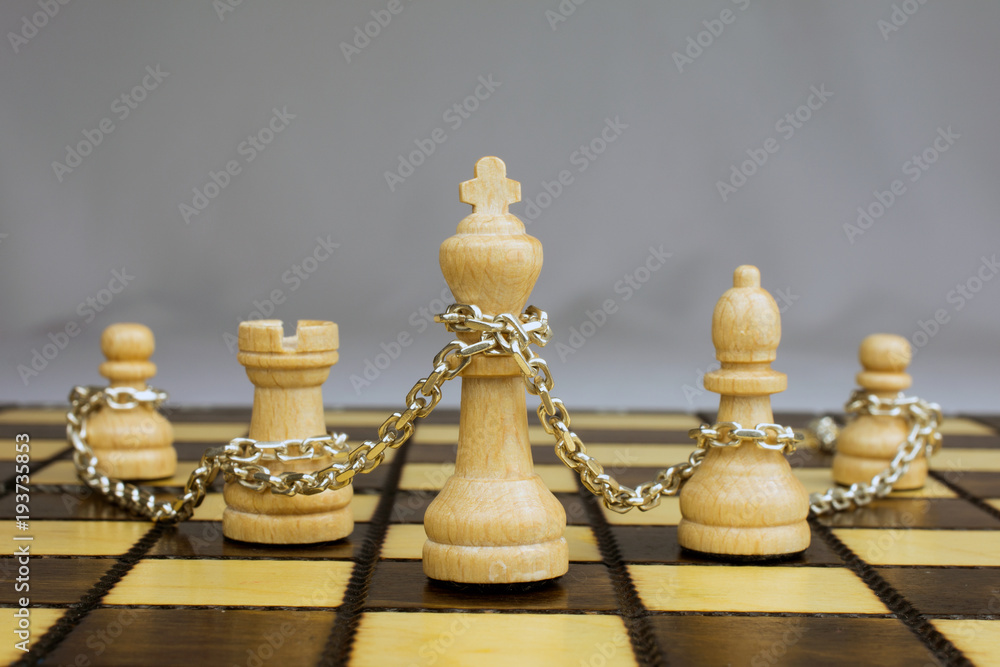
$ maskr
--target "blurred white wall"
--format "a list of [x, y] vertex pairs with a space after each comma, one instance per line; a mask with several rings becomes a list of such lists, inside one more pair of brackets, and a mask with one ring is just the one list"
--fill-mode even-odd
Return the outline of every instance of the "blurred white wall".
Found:
[[[999, 4], [992, 2], [851, 1], [834, 3], [747, 0], [698, 3], [598, 2], [277, 2], [222, 0], [198, 3], [7, 0], [0, 7], [0, 305], [0, 402], [62, 402], [73, 383], [99, 383], [99, 332], [115, 321], [144, 321], [157, 334], [158, 385], [183, 404], [248, 404], [253, 392], [227, 340], [256, 309], [283, 320], [332, 319], [341, 325], [341, 360], [324, 390], [328, 404], [397, 405], [449, 335], [425, 316], [442, 305], [438, 247], [468, 211], [456, 192], [481, 155], [499, 155], [522, 186], [524, 202], [510, 207], [545, 245], [545, 266], [530, 302], [549, 311], [561, 352], [547, 347], [558, 394], [572, 407], [702, 409], [716, 404], [698, 377], [715, 359], [709, 331], [712, 309], [739, 263], [756, 263], [783, 310], [783, 338], [775, 368], [789, 373], [789, 390], [775, 398], [775, 408], [838, 409], [853, 386], [857, 345], [868, 332], [899, 332], [920, 345], [913, 363], [914, 392], [955, 411], [998, 411], [1000, 144]], [[641, 283], [650, 253], [669, 254]], [[610, 299], [614, 313], [581, 327]]]

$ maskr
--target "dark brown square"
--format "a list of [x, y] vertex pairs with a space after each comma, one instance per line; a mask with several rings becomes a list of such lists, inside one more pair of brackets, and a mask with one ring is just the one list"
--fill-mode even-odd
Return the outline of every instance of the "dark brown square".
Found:
[[[115, 559], [103, 558], [50, 558], [32, 557], [28, 565], [30, 571], [26, 578], [19, 573], [20, 565], [14, 557], [6, 557], [0, 560], [0, 580], [10, 583], [0, 587], [0, 604], [17, 604], [18, 598], [25, 597], [30, 599], [31, 604], [48, 604], [63, 605], [77, 603], [85, 593], [101, 579], [115, 563]], [[29, 589], [19, 591], [16, 587], [26, 585]], [[18, 577], [26, 580], [19, 582]]]
[[291, 559], [353, 559], [357, 545], [366, 531], [367, 524], [356, 524], [353, 534], [341, 540], [308, 545], [274, 545], [254, 544], [228, 539], [223, 536], [221, 521], [190, 521], [166, 529], [148, 555], [152, 557], [163, 556], [189, 558]]
[[422, 565], [419, 561], [380, 561], [375, 572], [366, 606], [372, 608], [511, 610], [552, 610], [559, 611], [576, 610], [609, 611], [617, 608], [615, 595], [606, 567], [601, 564], [570, 564], [566, 575], [550, 582], [536, 584], [520, 589], [516, 587], [447, 584], [430, 580], [423, 572]]
[[900, 621], [890, 618], [862, 618], [842, 616], [813, 617], [805, 616], [763, 616], [729, 615], [706, 616], [692, 615], [658, 615], [648, 618], [669, 664], [700, 665], [749, 665], [753, 667], [779, 666], [783, 667], [827, 665], [863, 665], [876, 663], [882, 666], [909, 667], [913, 665], [938, 664], [916, 636]]
[[[61, 665], [86, 664], [113, 667], [200, 665], [292, 665], [317, 664], [335, 618], [334, 612], [316, 611], [273, 611], [206, 609], [153, 609], [116, 607], [98, 609], [88, 614], [46, 660], [46, 664]], [[78, 656], [86, 656], [88, 663], [77, 662]]]
[[[725, 561], [709, 557], [682, 549], [677, 542], [677, 526], [611, 526], [612, 533], [617, 541], [623, 560], [629, 563], [671, 563], [727, 565]], [[778, 561], [783, 566], [842, 565], [842, 561], [826, 545], [821, 537], [813, 533], [810, 545], [802, 555]], [[748, 561], [749, 564], [760, 565], [768, 562]]]
[[913, 498], [911, 499], [882, 499], [874, 501], [869, 505], [850, 511], [833, 513], [819, 518], [820, 523], [833, 527], [876, 528], [930, 528], [971, 529], [984, 528], [1000, 530], [1000, 520], [963, 499], [935, 499]]
[[902, 567], [878, 569], [879, 573], [898, 591], [923, 613], [933, 615], [963, 615], [976, 616], [991, 615], [995, 617], [1000, 615], [1000, 568], [974, 567]]

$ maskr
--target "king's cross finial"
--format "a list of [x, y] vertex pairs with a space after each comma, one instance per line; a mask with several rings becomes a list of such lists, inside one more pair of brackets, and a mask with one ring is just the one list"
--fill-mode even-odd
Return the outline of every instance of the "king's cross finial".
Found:
[[482, 157], [475, 165], [475, 179], [460, 183], [460, 201], [472, 205], [474, 213], [484, 213], [498, 215], [507, 214], [509, 204], [520, 201], [521, 197], [520, 183], [516, 181], [506, 178], [506, 167], [503, 161], [496, 157]]

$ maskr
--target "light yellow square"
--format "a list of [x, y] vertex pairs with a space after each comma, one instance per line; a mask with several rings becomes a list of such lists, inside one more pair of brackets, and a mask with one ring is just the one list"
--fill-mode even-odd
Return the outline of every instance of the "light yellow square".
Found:
[[634, 656], [622, 618], [614, 615], [567, 614], [504, 614], [366, 612], [361, 618], [357, 638], [352, 649], [351, 667], [383, 667], [390, 665], [432, 664], [442, 667], [510, 667], [550, 667], [556, 665], [601, 665], [605, 667], [635, 666]]
[[[829, 468], [800, 468], [792, 468], [794, 474], [802, 483], [808, 493], [823, 492], [835, 485]], [[956, 498], [956, 494], [936, 479], [929, 477], [924, 487], [912, 491], [894, 492], [888, 497], [895, 498]]]
[[[388, 559], [421, 559], [423, 546], [426, 539], [426, 533], [422, 524], [395, 524], [389, 526], [388, 532], [382, 548], [381, 558]], [[565, 534], [569, 549], [569, 560], [575, 562], [595, 562], [601, 559], [596, 539], [588, 526], [567, 526]]]
[[11, 541], [15, 548], [22, 544], [30, 545], [30, 552], [34, 555], [83, 555], [87, 556], [120, 555], [126, 552], [152, 527], [151, 523], [140, 521], [75, 521], [29, 520], [29, 530], [25, 531], [15, 530], [15, 521], [0, 521], [1, 534], [19, 537], [28, 536], [34, 537], [29, 541]]
[[[342, 410], [336, 409], [326, 410], [324, 414], [327, 427], [346, 427], [350, 426], [378, 428], [397, 408], [387, 409], [382, 410]], [[376, 434], [372, 433], [372, 439]]]
[[931, 458], [931, 466], [934, 470], [946, 472], [954, 471], [954, 473], [960, 475], [962, 471], [1000, 472], [1000, 451], [988, 449], [943, 448]]
[[38, 424], [66, 424], [66, 418], [69, 407], [68, 402], [65, 407], [43, 408], [16, 408], [0, 412], [0, 423], [4, 424], [13, 423]]
[[[18, 620], [13, 615], [13, 609], [4, 609], [0, 616], [0, 631], [6, 640], [0, 645], [0, 661], [10, 664], [26, 655], [14, 645], [22, 640], [14, 632], [18, 627]], [[50, 627], [54, 625], [65, 612], [65, 609], [29, 608], [29, 615], [28, 619], [30, 636], [28, 643], [29, 649], [41, 638]]]
[[1000, 533], [992, 531], [904, 529], [834, 529], [835, 534], [862, 559], [873, 565], [977, 566], [1000, 566]]
[[[40, 485], [83, 485], [78, 476], [73, 461], [67, 460], [53, 462], [37, 473], [32, 475], [32, 483]], [[151, 480], [139, 482], [140, 486], [159, 487], [170, 486], [181, 487], [185, 485], [191, 473], [199, 463], [191, 461], [182, 461], [177, 463], [177, 468], [173, 477], [157, 480]]]
[[[448, 478], [454, 473], [455, 467], [454, 463], [408, 463], [404, 468], [401, 476], [399, 488], [403, 490], [440, 490]], [[576, 482], [572, 472], [561, 464], [540, 464], [534, 466], [534, 470], [541, 478], [550, 491], [571, 493], [577, 490]]]
[[613, 525], [660, 526], [677, 525], [681, 519], [681, 514], [678, 497], [664, 497], [658, 506], [650, 510], [643, 512], [635, 508], [623, 514], [608, 509], [601, 504], [601, 508], [607, 521]]
[[995, 435], [996, 431], [989, 426], [971, 419], [959, 417], [945, 417], [942, 421], [939, 428], [940, 432], [946, 437], [948, 435]]
[[689, 565], [630, 565], [629, 569], [639, 593], [648, 608], [661, 611], [708, 611], [818, 613], [864, 613], [883, 614], [889, 611], [862, 581], [847, 569], [818, 567], [780, 567], [746, 566], [734, 567]]
[[693, 441], [691, 444], [665, 444], [619, 443], [611, 444], [605, 443], [585, 444], [588, 454], [597, 459], [604, 467], [606, 472], [613, 475], [619, 475], [634, 467], [643, 467], [661, 469], [680, 463], [686, 462], [695, 448]]
[[1000, 667], [1000, 620], [954, 619], [933, 619], [932, 624], [954, 644], [960, 650], [979, 667]]
[[353, 565], [350, 561], [276, 560], [223, 560], [156, 559], [140, 561], [112, 590], [103, 602], [108, 604], [262, 606], [294, 606], [331, 607], [340, 605]]
[[234, 438], [245, 436], [249, 428], [249, 422], [174, 422], [172, 425], [175, 442], [203, 442], [213, 445], [226, 444]]
[[999, 510], [1000, 510], [1000, 499], [993, 499], [992, 500], [988, 500], [984, 501], [986, 502]]
[[[70, 445], [66, 439], [39, 439], [31, 438], [29, 442], [29, 453], [30, 461], [36, 463], [44, 461], [60, 453], [69, 449]], [[11, 437], [10, 442], [7, 446], [0, 447], [0, 461], [14, 461], [17, 455], [23, 453], [16, 450], [13, 444], [14, 440]]]

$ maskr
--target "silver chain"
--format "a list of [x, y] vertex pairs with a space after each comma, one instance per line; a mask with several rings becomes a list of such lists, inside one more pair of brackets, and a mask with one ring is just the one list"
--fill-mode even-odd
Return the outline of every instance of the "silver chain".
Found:
[[[157, 522], [174, 523], [188, 519], [204, 498], [207, 489], [221, 470], [226, 479], [254, 490], [289, 496], [315, 494], [348, 486], [356, 474], [372, 472], [383, 460], [386, 448], [399, 448], [413, 434], [413, 420], [429, 415], [441, 400], [441, 386], [461, 373], [475, 355], [516, 353], [517, 341], [547, 340], [550, 332], [543, 312], [531, 308], [519, 317], [504, 315], [497, 318], [485, 318], [476, 306], [454, 306], [448, 310], [462, 320], [459, 331], [481, 331], [481, 340], [468, 344], [454, 339], [433, 358], [433, 372], [415, 383], [406, 397], [406, 410], [391, 414], [378, 429], [379, 440], [364, 442], [348, 452], [343, 434], [277, 442], [258, 442], [248, 438], [236, 438], [226, 445], [208, 449], [186, 483], [183, 494], [170, 502], [159, 502], [154, 494], [136, 485], [100, 473], [98, 458], [87, 442], [86, 424], [90, 414], [101, 407], [126, 411], [139, 407], [158, 408], [167, 397], [165, 392], [151, 389], [76, 387], [69, 396], [71, 407], [67, 415], [67, 436], [74, 449], [74, 463], [83, 482], [126, 510]], [[263, 462], [309, 460], [328, 456], [340, 458], [326, 468], [310, 473], [289, 471], [273, 473]]]
[[[939, 429], [942, 418], [940, 406], [915, 397], [907, 397], [900, 393], [894, 398], [882, 398], [859, 389], [854, 391], [845, 408], [849, 414], [900, 417], [906, 419], [910, 429], [906, 438], [900, 445], [895, 456], [887, 467], [866, 483], [855, 483], [847, 488], [833, 487], [822, 493], [810, 494], [810, 509], [818, 515], [861, 507], [889, 494], [901, 476], [907, 472], [911, 463], [922, 453], [929, 457], [941, 446], [942, 438]], [[819, 421], [816, 430], [821, 450], [830, 451], [836, 438], [836, 424], [829, 417]]]
[[[413, 434], [413, 422], [431, 413], [441, 399], [441, 385], [459, 375], [477, 354], [510, 355], [516, 362], [528, 392], [539, 397], [538, 418], [544, 430], [555, 438], [555, 453], [608, 508], [622, 514], [636, 507], [643, 511], [657, 507], [662, 496], [675, 496], [701, 463], [709, 449], [752, 445], [789, 455], [803, 437], [783, 425], [763, 423], [751, 429], [734, 422], [721, 422], [688, 431], [697, 444], [686, 461], [661, 470], [654, 479], [632, 488], [618, 483], [593, 456], [588, 455], [583, 441], [569, 428], [571, 417], [563, 401], [550, 394], [554, 383], [547, 363], [530, 348], [534, 345], [544, 347], [552, 336], [546, 313], [530, 305], [522, 315], [486, 315], [475, 305], [455, 304], [434, 318], [455, 333], [479, 333], [479, 340], [469, 343], [454, 339], [434, 357], [432, 373], [416, 382], [406, 396], [406, 410], [392, 413], [378, 429], [379, 440], [367, 441], [348, 451], [343, 435], [334, 434], [276, 442], [260, 442], [238, 437], [226, 445], [207, 450], [186, 484], [182, 495], [171, 502], [159, 502], [154, 494], [128, 482], [111, 478], [98, 471], [99, 462], [86, 440], [87, 417], [101, 406], [124, 411], [138, 407], [158, 408], [167, 394], [151, 389], [76, 387], [70, 395], [67, 435], [74, 448], [74, 461], [81, 479], [120, 506], [156, 522], [175, 523], [190, 517], [220, 470], [227, 478], [251, 489], [289, 496], [314, 494], [347, 486], [356, 474], [372, 472], [383, 460], [386, 448], [399, 448]], [[863, 505], [887, 494], [921, 451], [933, 452], [940, 444], [940, 407], [915, 398], [883, 399], [856, 391], [847, 407], [848, 412], [907, 417], [912, 429], [890, 466], [866, 485], [856, 484], [847, 489], [831, 489], [823, 494], [811, 494], [811, 509], [818, 514]], [[310, 473], [286, 471], [274, 474], [264, 462], [310, 460], [326, 457], [340, 459], [323, 469]], [[820, 442], [829, 442], [836, 428], [831, 421], [819, 434]]]
[[635, 508], [645, 511], [656, 507], [663, 496], [677, 495], [685, 481], [689, 479], [711, 447], [734, 447], [753, 443], [765, 449], [791, 452], [803, 437], [788, 428], [775, 424], [758, 424], [755, 429], [745, 429], [736, 422], [724, 422], [691, 430], [688, 435], [696, 440], [697, 444], [687, 461], [667, 468], [659, 472], [654, 480], [643, 483], [634, 488], [623, 485], [606, 472], [601, 463], [587, 453], [586, 448], [579, 436], [569, 429], [570, 415], [563, 401], [551, 395], [553, 380], [547, 363], [530, 348], [534, 344], [544, 347], [551, 335], [545, 312], [530, 306], [524, 314], [532, 318], [532, 327], [515, 327], [516, 318], [507, 314], [492, 316], [485, 315], [475, 306], [456, 305], [450, 307], [446, 313], [435, 317], [436, 321], [445, 323], [451, 332], [481, 331], [484, 339], [489, 336], [496, 340], [496, 354], [512, 354], [520, 370], [528, 392], [541, 398], [537, 413], [542, 428], [556, 440], [555, 451], [561, 461], [578, 475], [585, 488], [602, 499], [606, 507], [621, 514]]

